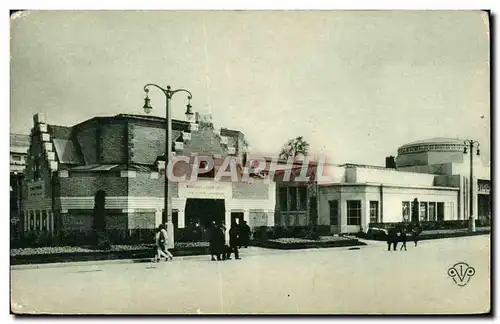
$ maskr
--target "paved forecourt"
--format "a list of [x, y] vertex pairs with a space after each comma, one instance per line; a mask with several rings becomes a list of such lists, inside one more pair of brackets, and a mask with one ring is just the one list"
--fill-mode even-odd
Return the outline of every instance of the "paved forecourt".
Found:
[[[339, 248], [290, 251], [279, 253], [256, 253], [257, 248], [240, 250], [243, 259], [223, 262], [210, 262], [207, 257], [190, 258], [157, 264], [145, 263], [103, 263], [34, 269], [11, 270], [11, 289], [12, 311], [23, 313], [81, 313], [140, 314], [227, 313], [231, 314], [268, 313], [288, 314], [307, 313], [337, 314], [390, 313], [475, 313], [488, 311], [490, 295], [489, 269], [490, 235], [425, 241], [416, 248], [409, 242], [407, 251], [387, 251], [385, 245], [379, 242], [354, 250]], [[467, 286], [459, 287], [448, 275], [448, 269], [458, 262], [466, 262], [476, 270]]]

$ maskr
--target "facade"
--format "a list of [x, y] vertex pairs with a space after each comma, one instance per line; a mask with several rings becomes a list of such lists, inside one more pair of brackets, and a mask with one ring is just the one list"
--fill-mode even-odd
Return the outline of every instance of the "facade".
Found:
[[[25, 222], [24, 231], [41, 231], [60, 236], [77, 231], [89, 233], [93, 225], [93, 214], [100, 194], [105, 197], [106, 230], [122, 238], [131, 234], [134, 230], [151, 229], [167, 221], [164, 212], [164, 176], [161, 161], [164, 157], [165, 137], [165, 118], [122, 114], [110, 117], [96, 117], [71, 127], [49, 125], [42, 114], [36, 114], [34, 120], [27, 163], [25, 190], [27, 194], [23, 209]], [[246, 220], [252, 226], [274, 226], [275, 183], [267, 183], [261, 179], [253, 179], [249, 182], [217, 181], [209, 173], [194, 182], [171, 182], [174, 232], [178, 233], [180, 229], [203, 227], [209, 220], [229, 224], [232, 219]], [[219, 161], [230, 155], [239, 161], [245, 151], [244, 138], [242, 132], [226, 129], [215, 129], [212, 123], [204, 121], [198, 118], [192, 123], [179, 120], [172, 121], [173, 137], [173, 151], [175, 156], [210, 156]]]
[[[431, 139], [405, 145], [399, 149], [395, 167], [384, 167], [348, 164], [340, 165], [326, 165], [320, 170], [314, 162], [306, 166], [294, 166], [296, 176], [305, 168], [309, 174], [319, 173], [327, 178], [313, 183], [297, 182], [292, 177], [290, 181], [282, 181], [277, 177], [277, 203], [275, 224], [282, 226], [305, 226], [310, 224], [314, 216], [311, 212], [317, 210], [317, 224], [329, 227], [331, 233], [348, 233], [366, 231], [371, 223], [382, 223], [451, 220], [468, 220], [469, 214], [468, 155], [464, 154], [463, 140]], [[474, 218], [489, 221], [491, 212], [489, 190], [490, 186], [489, 169], [482, 166], [479, 160], [475, 158], [474, 197]], [[418, 207], [412, 203], [416, 198]], [[418, 208], [418, 213], [412, 210]]]
[[10, 134], [10, 211], [11, 233], [11, 237], [19, 237], [22, 231], [23, 225], [23, 217], [21, 217], [22, 203], [22, 185], [24, 176], [24, 172], [29, 144], [29, 136], [21, 134]]

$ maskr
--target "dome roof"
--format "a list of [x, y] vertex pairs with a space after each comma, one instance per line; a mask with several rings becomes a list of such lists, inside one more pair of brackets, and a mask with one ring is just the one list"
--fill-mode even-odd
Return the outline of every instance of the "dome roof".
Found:
[[462, 152], [464, 148], [464, 140], [457, 138], [442, 138], [438, 137], [436, 138], [424, 139], [406, 144], [398, 148], [398, 156], [409, 154], [425, 152], [431, 151], [446, 152]]
[[463, 145], [464, 143], [464, 139], [454, 138], [435, 137], [437, 138], [435, 138], [425, 139], [412, 142], [406, 144], [400, 147], [405, 147], [409, 146], [425, 144], [456, 144]]

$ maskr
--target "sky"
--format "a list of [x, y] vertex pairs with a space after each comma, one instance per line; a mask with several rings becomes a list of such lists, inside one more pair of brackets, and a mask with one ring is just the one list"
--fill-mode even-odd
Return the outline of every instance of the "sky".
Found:
[[[216, 126], [240, 130], [245, 134], [253, 152], [268, 156], [277, 155], [286, 140], [300, 136], [310, 143], [310, 154], [327, 156], [329, 162], [384, 165], [386, 156], [396, 155], [398, 146], [424, 138], [445, 137], [474, 139], [480, 142], [483, 161], [490, 160], [490, 99], [489, 24], [487, 14], [475, 11], [168, 11], [30, 11], [11, 20], [11, 45], [10, 132], [28, 134], [33, 123], [32, 118], [36, 112], [45, 113], [48, 124], [73, 125], [96, 116], [109, 116], [121, 113], [143, 114], [144, 84], [149, 83], [188, 89], [193, 93], [193, 111], [211, 114]], [[165, 116], [165, 98], [160, 91], [151, 90], [152, 115]], [[172, 101], [173, 118], [184, 119], [186, 95], [176, 94]]]

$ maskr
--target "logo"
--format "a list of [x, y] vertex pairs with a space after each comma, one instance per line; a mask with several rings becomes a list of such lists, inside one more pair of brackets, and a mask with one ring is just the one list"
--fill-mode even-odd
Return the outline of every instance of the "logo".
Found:
[[471, 278], [475, 273], [475, 269], [464, 262], [459, 262], [454, 265], [448, 269], [448, 274], [458, 286], [462, 287], [467, 285], [469, 282]]

